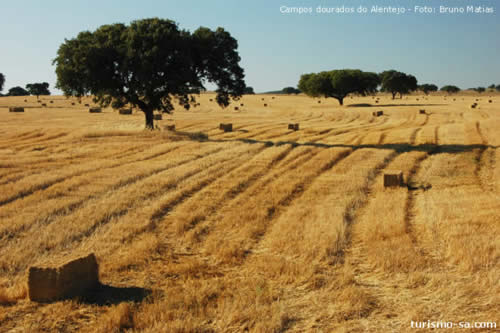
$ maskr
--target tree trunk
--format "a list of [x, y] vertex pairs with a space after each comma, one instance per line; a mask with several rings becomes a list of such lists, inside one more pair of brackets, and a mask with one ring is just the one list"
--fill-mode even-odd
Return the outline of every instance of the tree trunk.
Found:
[[392, 92], [392, 99], [394, 100], [397, 93], [396, 92]]
[[154, 128], [154, 124], [153, 111], [152, 109], [147, 109], [149, 110], [141, 110], [144, 112], [145, 116], [145, 128], [151, 130], [155, 129]]
[[344, 97], [336, 97], [337, 101], [338, 100], [340, 105], [343, 106], [343, 103]]

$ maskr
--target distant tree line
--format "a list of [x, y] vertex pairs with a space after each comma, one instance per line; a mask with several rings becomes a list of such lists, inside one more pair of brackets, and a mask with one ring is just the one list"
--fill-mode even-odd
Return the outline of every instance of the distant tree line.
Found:
[[[26, 96], [33, 95], [37, 96], [37, 98], [41, 95], [50, 95], [49, 87], [49, 83], [45, 82], [40, 83], [31, 83], [26, 85], [26, 89], [19, 86], [17, 86], [10, 88], [5, 96]], [[2, 91], [4, 86], [5, 80], [5, 75], [0, 72], [0, 92]]]
[[[335, 70], [316, 73], [303, 74], [300, 78], [298, 88], [307, 95], [313, 97], [330, 97], [338, 100], [340, 105], [343, 105], [344, 98], [350, 94], [355, 94], [363, 96], [374, 94], [379, 91], [390, 93], [394, 100], [398, 94], [400, 98], [407, 94], [419, 90], [426, 94], [438, 91], [438, 86], [434, 84], [423, 84], [419, 85], [415, 76], [394, 70], [388, 70], [378, 74], [370, 72], [364, 72], [358, 69], [344, 69], [342, 70]], [[453, 85], [445, 85], [440, 90], [449, 94], [458, 93], [462, 89]], [[485, 92], [487, 88], [481, 87], [472, 89], [479, 93]], [[500, 92], [500, 85], [493, 85], [489, 86], [490, 90], [494, 89]]]

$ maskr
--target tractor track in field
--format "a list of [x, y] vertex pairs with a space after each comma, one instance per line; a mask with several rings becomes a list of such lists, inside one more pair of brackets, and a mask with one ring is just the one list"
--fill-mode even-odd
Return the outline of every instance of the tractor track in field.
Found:
[[495, 162], [495, 149], [491, 148], [488, 148], [489, 142], [482, 130], [479, 121], [476, 121], [475, 127], [477, 134], [480, 137], [482, 146], [477, 150], [476, 159], [476, 166], [474, 172], [474, 174], [481, 188], [486, 191], [490, 192], [494, 192], [494, 177], [493, 173]]

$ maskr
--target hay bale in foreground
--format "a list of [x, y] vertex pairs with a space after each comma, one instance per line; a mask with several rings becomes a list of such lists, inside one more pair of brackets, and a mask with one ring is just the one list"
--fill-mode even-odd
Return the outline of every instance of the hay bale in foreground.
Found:
[[265, 104], [264, 103], [264, 107], [267, 107], [269, 105]]
[[225, 132], [232, 132], [233, 128], [232, 123], [226, 123], [228, 124], [222, 123], [221, 124], [220, 122], [219, 129], [224, 131]]
[[26, 100], [25, 98], [24, 102], [28, 102], [27, 98]]
[[85, 107], [89, 107], [91, 105], [87, 104], [84, 104]]
[[424, 109], [422, 109], [418, 111], [420, 112], [418, 113], [422, 114], [426, 114], [426, 110]]
[[92, 107], [94, 108], [89, 108], [89, 112], [92, 113], [101, 113], [102, 111], [102, 109], [97, 107]]
[[41, 106], [43, 107], [47, 107], [47, 104], [46, 103], [42, 103]]
[[490, 100], [487, 102], [492, 103], [493, 103], [493, 100]]
[[471, 105], [470, 106], [471, 109], [475, 109], [477, 107], [477, 103], [474, 103]]
[[95, 287], [99, 284], [98, 273], [98, 264], [95, 255], [92, 253], [89, 255], [75, 259], [57, 267], [30, 267], [28, 271], [28, 293], [30, 301], [42, 302], [46, 302], [75, 297], [82, 296], [86, 291]]
[[166, 130], [171, 131], [175, 131], [175, 124], [171, 124], [173, 125], [167, 125], [163, 128]]
[[388, 171], [384, 173], [384, 187], [398, 187], [403, 185], [403, 175], [402, 171]]
[[123, 109], [119, 109], [119, 114], [124, 115], [131, 115], [132, 113], [132, 109], [130, 108], [126, 109], [128, 108], [121, 108]]
[[9, 107], [9, 112], [24, 112], [24, 107]]
[[288, 129], [291, 130], [298, 131], [299, 129], [299, 123], [290, 123], [292, 124], [288, 124]]
[[234, 109], [235, 111], [239, 110], [239, 107], [235, 106]]
[[381, 110], [379, 111], [375, 111], [371, 114], [374, 116], [378, 117], [383, 115], [383, 111]]
[[51, 100], [50, 103], [54, 103], [55, 102]]

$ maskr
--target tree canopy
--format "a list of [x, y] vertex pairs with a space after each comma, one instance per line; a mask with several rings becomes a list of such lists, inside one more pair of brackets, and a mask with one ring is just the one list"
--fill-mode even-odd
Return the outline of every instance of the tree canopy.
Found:
[[363, 95], [371, 94], [375, 93], [380, 82], [379, 76], [375, 73], [360, 71], [362, 70], [344, 69], [342, 70], [334, 70], [317, 73], [303, 74], [299, 81], [298, 88], [307, 95], [313, 97], [331, 97], [337, 99], [342, 106], [343, 101], [346, 96], [352, 93]]
[[0, 93], [3, 89], [3, 88], [5, 81], [5, 77], [1, 72], [0, 75]]
[[417, 79], [412, 75], [407, 74], [393, 70], [389, 70], [381, 73], [380, 76], [382, 86], [381, 91], [390, 92], [392, 95], [393, 100], [398, 93], [402, 99], [404, 94], [408, 94], [413, 91], [417, 90], [418, 86], [417, 83]]
[[146, 120], [146, 128], [153, 128], [153, 110], [169, 113], [174, 109], [173, 100], [186, 109], [196, 102], [194, 95], [205, 89], [204, 84], [210, 82], [217, 85], [216, 100], [221, 107], [229, 106], [231, 98], [237, 100], [244, 92], [245, 86], [243, 69], [239, 65], [240, 58], [237, 51], [238, 43], [224, 28], [218, 28], [214, 31], [202, 26], [193, 33], [185, 30], [180, 30], [174, 21], [155, 18], [132, 21], [129, 25], [120, 24], [104, 25], [93, 32], [86, 31], [79, 33], [77, 37], [64, 42], [59, 48], [54, 62], [56, 66], [57, 82], [56, 87], [62, 90], [66, 96], [74, 96], [81, 97], [88, 94], [93, 95], [96, 102], [104, 106], [122, 107], [128, 103], [144, 112]]
[[452, 85], [445, 85], [447, 86], [443, 86], [440, 90], [448, 93], [449, 94], [458, 93], [460, 90], [460, 88], [456, 86]]
[[49, 83], [45, 82], [41, 83], [37, 83], [27, 84], [26, 86], [26, 90], [32, 95], [36, 95], [38, 99], [39, 95], [49, 95], [51, 94], [48, 88], [49, 88]]
[[10, 88], [8, 92], [8, 96], [28, 96], [30, 95], [28, 91], [27, 91], [23, 88], [19, 86], [15, 86], [17, 87]]
[[431, 92], [435, 92], [438, 91], [438, 87], [436, 85], [432, 84], [421, 84], [423, 85], [419, 85], [418, 88], [420, 90], [425, 94], [428, 95], [430, 91]]
[[473, 88], [473, 90], [479, 93], [482, 93], [486, 91], [486, 88], [482, 87], [476, 87], [478, 88]]
[[287, 87], [283, 88], [282, 92], [285, 94], [299, 94], [301, 91], [300, 90], [293, 87]]

